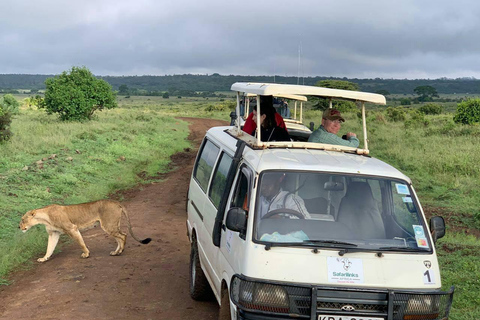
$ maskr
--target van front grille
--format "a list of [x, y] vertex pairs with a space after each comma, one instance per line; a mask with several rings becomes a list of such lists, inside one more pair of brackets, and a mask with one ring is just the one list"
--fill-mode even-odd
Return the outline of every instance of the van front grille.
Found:
[[348, 305], [352, 306], [355, 310], [355, 311], [366, 312], [378, 312], [385, 313], [389, 310], [387, 305], [372, 304], [364, 303], [338, 303], [317, 301], [317, 309], [326, 310], [324, 311], [333, 310], [337, 311], [342, 309], [343, 306]]

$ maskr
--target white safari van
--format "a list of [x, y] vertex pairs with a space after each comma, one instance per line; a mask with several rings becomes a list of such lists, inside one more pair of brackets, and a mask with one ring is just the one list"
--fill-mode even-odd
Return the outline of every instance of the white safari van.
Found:
[[220, 319], [258, 319], [373, 320], [420, 320], [447, 319], [453, 299], [453, 287], [447, 292], [442, 292], [439, 267], [434, 242], [445, 234], [444, 219], [433, 216], [428, 225], [410, 179], [395, 168], [369, 155], [365, 122], [365, 103], [386, 104], [382, 95], [306, 86], [251, 83], [236, 83], [231, 86], [239, 98], [245, 94], [257, 94], [257, 109], [260, 103], [259, 95], [278, 96], [292, 94], [355, 101], [361, 105], [364, 125], [363, 149], [299, 141], [277, 142], [261, 142], [259, 129], [255, 138], [241, 131], [240, 126], [214, 127], [207, 132], [197, 156], [189, 187], [187, 230], [191, 245], [190, 268], [190, 293], [193, 299], [202, 300], [214, 294], [220, 306]]

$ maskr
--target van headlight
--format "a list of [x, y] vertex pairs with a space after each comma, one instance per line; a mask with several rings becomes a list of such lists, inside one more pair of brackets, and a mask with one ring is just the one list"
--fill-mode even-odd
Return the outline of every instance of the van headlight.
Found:
[[257, 310], [279, 313], [289, 313], [289, 296], [287, 291], [283, 286], [265, 283], [241, 280], [240, 278], [235, 277], [232, 282], [231, 295], [233, 302], [241, 306], [246, 309]]
[[439, 315], [440, 304], [439, 301], [440, 301], [439, 296], [433, 295], [419, 295], [410, 297], [407, 303], [403, 319], [406, 320], [420, 320], [437, 319]]

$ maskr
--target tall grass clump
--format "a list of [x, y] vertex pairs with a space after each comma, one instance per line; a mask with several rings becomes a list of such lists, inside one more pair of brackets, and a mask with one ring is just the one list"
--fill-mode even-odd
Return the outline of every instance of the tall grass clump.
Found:
[[443, 110], [444, 109], [442, 105], [434, 103], [428, 103], [423, 105], [419, 108], [419, 110], [420, 112], [426, 115], [437, 115], [442, 114]]
[[79, 203], [103, 198], [115, 191], [128, 188], [145, 181], [145, 177], [150, 177], [167, 170], [171, 155], [182, 150], [190, 145], [186, 140], [188, 133], [187, 123], [164, 115], [161, 110], [156, 110], [153, 106], [148, 108], [122, 108], [107, 110], [95, 117], [92, 121], [81, 123], [59, 121], [57, 117], [38, 110], [26, 109], [14, 118], [11, 126], [15, 134], [8, 143], [0, 144], [0, 240], [0, 280], [4, 282], [9, 271], [31, 259], [32, 255], [43, 253], [46, 247], [44, 227], [38, 227], [24, 234], [19, 233], [18, 225], [20, 218], [26, 211], [53, 203], [66, 204]]

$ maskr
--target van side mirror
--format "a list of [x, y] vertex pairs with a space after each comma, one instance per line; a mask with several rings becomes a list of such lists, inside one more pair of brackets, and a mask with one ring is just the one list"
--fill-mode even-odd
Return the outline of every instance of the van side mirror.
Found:
[[434, 243], [445, 235], [445, 222], [443, 217], [437, 216], [435, 216], [431, 218], [429, 222], [430, 230], [432, 232], [432, 236]]
[[235, 232], [239, 232], [243, 235], [246, 231], [247, 220], [246, 211], [241, 208], [237, 207], [234, 207], [228, 210], [226, 221], [226, 227], [230, 230]]

